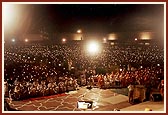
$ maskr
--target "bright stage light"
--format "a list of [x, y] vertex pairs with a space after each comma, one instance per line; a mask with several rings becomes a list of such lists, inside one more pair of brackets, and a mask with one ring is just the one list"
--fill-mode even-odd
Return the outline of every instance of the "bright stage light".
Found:
[[80, 30], [77, 30], [77, 33], [82, 33], [82, 30], [78, 29]]
[[93, 54], [98, 52], [99, 50], [99, 44], [97, 42], [93, 42], [93, 41], [89, 43], [87, 48], [88, 52]]
[[141, 32], [140, 35], [140, 39], [143, 40], [148, 40], [152, 39], [153, 33], [151, 32]]
[[4, 21], [9, 23], [9, 21], [10, 21], [13, 14], [13, 6], [8, 4], [7, 4], [3, 6], [3, 11]]
[[66, 42], [66, 39], [64, 38], [63, 37], [62, 42]]
[[3, 4], [3, 16], [4, 24], [7, 28], [11, 28], [17, 25], [16, 23], [19, 23], [20, 14], [20, 10], [19, 12], [17, 5], [11, 4]]
[[13, 37], [12, 42], [15, 42], [15, 39]]
[[113, 33], [112, 33], [108, 35], [108, 40], [117, 40], [117, 34]]
[[28, 42], [28, 39], [25, 39], [25, 42]]

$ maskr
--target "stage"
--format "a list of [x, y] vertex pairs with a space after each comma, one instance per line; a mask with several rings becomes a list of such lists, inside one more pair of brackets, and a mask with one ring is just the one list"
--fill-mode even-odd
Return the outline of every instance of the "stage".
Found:
[[[128, 96], [116, 93], [115, 91], [114, 93], [114, 89], [102, 89], [96, 88], [88, 89], [85, 87], [80, 87], [79, 90], [69, 92], [55, 95], [42, 97], [27, 99], [29, 100], [16, 101], [12, 101], [8, 100], [10, 107], [19, 111], [58, 111], [56, 112], [61, 111], [59, 112], [70, 111], [74, 112], [77, 111], [103, 111], [109, 111], [109, 112], [113, 111], [117, 109], [118, 110], [129, 111], [129, 109], [132, 111], [138, 111], [138, 107], [135, 108], [134, 106], [137, 106], [141, 104], [137, 104], [131, 105], [133, 104], [128, 103]], [[92, 108], [90, 109], [82, 109], [77, 107], [77, 102], [79, 101], [92, 101], [93, 103]], [[163, 111], [163, 106], [164, 106], [163, 102], [159, 104], [160, 106], [159, 110]], [[145, 108], [143, 109], [141, 106], [141, 110], [144, 110]], [[152, 105], [154, 105], [155, 102], [154, 101]], [[133, 107], [134, 107], [134, 109], [130, 109]], [[144, 104], [143, 107], [145, 107]]]

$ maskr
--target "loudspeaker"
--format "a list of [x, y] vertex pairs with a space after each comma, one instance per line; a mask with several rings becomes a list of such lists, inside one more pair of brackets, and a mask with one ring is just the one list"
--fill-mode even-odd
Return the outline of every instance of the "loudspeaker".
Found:
[[151, 101], [162, 101], [162, 98], [161, 94], [151, 94], [151, 98], [150, 96]]

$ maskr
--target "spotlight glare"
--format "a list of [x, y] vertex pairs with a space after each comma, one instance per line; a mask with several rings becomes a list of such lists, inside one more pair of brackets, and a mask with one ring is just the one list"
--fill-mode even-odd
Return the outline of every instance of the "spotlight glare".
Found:
[[77, 30], [77, 33], [81, 33], [82, 32], [79, 28], [79, 30]]
[[25, 42], [28, 42], [28, 39], [25, 39]]
[[91, 42], [88, 44], [88, 48], [87, 49], [89, 53], [97, 53], [99, 49], [99, 46], [97, 42]]
[[6, 24], [10, 23], [11, 25], [11, 22], [14, 16], [14, 6], [10, 4], [5, 4], [3, 7], [3, 12], [5, 24]]
[[15, 39], [13, 37], [12, 42], [15, 42]]
[[66, 39], [64, 38], [63, 37], [62, 42], [66, 42]]
[[20, 24], [19, 20], [21, 19], [21, 12], [20, 8], [22, 8], [18, 5], [9, 3], [10, 4], [7, 3], [3, 4], [2, 8], [3, 18], [5, 29], [9, 30], [8, 29], [11, 31], [12, 28], [12, 30], [17, 27], [19, 27], [16, 25]]

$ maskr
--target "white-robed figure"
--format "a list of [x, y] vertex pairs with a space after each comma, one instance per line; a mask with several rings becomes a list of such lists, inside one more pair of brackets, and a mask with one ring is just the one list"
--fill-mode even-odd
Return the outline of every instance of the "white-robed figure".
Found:
[[72, 76], [71, 78], [70, 76], [67, 80], [67, 91], [74, 90], [74, 85]]
[[41, 91], [43, 96], [49, 95], [47, 93], [47, 89], [46, 82], [47, 81], [43, 80], [41, 82], [42, 87]]
[[8, 89], [8, 84], [6, 80], [4, 82], [4, 96], [7, 97], [8, 97], [9, 94]]
[[37, 89], [39, 91], [38, 95], [40, 96], [44, 96], [42, 84], [40, 84], [42, 83], [38, 84]]
[[73, 79], [74, 78], [70, 77], [68, 83], [69, 81], [69, 86], [73, 86]]
[[36, 96], [37, 92], [36, 94], [37, 89], [37, 85], [35, 81], [30, 85], [29, 92], [30, 97], [36, 97]]
[[58, 84], [59, 89], [59, 93], [64, 93], [65, 91], [65, 86], [63, 81], [60, 81]]
[[113, 83], [112, 76], [111, 75], [107, 75], [107, 78], [109, 82], [109, 87], [112, 86], [112, 81]]
[[14, 100], [19, 100], [20, 98], [20, 85], [19, 84], [15, 86], [14, 91]]
[[77, 79], [74, 79], [73, 83], [74, 85], [74, 90], [78, 90], [79, 88], [79, 86], [77, 82]]
[[109, 88], [110, 87], [110, 83], [106, 75], [104, 77], [104, 82], [105, 88]]
[[59, 87], [58, 87], [56, 82], [55, 81], [52, 85], [53, 89], [54, 89], [54, 93], [57, 94], [59, 90]]
[[53, 81], [50, 81], [49, 85], [48, 83], [49, 93], [51, 95], [55, 94], [54, 84]]
[[50, 80], [49, 83], [48, 82], [47, 87], [48, 95], [50, 95], [50, 91], [52, 90], [52, 84]]
[[18, 78], [16, 78], [14, 82], [14, 86], [15, 85], [19, 84]]

